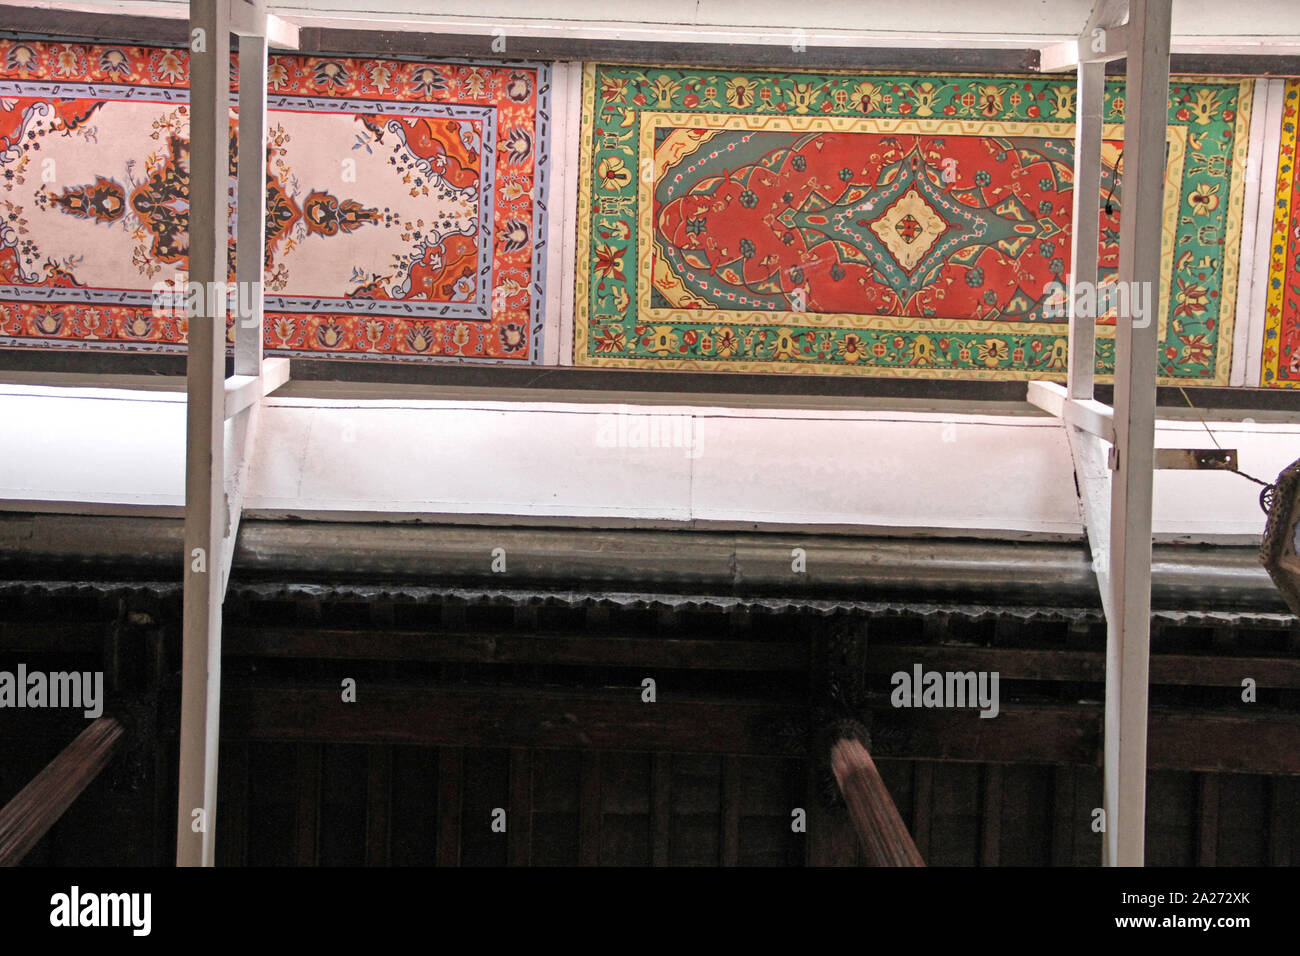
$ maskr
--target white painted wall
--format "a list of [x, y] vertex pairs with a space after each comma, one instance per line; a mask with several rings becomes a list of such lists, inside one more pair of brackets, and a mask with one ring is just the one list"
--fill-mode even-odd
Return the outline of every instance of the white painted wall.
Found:
[[[244, 508], [249, 515], [339, 519], [513, 522], [590, 526], [688, 526], [700, 528], [1078, 539], [1083, 532], [1069, 451], [1061, 424], [1049, 417], [951, 415], [889, 411], [800, 412], [717, 408], [482, 402], [288, 399], [272, 397], [265, 406]], [[184, 403], [178, 393], [0, 385], [0, 510], [175, 512], [183, 502]], [[1156, 539], [1254, 543], [1263, 529], [1257, 486], [1234, 474], [1164, 471], [1156, 476]], [[1240, 449], [1240, 468], [1268, 481], [1300, 454], [1300, 424], [1211, 423], [1220, 445]], [[1157, 433], [1161, 447], [1215, 447], [1199, 422], [1162, 422]]]

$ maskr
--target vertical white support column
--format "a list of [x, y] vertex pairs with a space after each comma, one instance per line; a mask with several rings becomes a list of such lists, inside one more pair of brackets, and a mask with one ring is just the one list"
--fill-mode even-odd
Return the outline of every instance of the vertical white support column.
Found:
[[262, 370], [263, 334], [263, 301], [265, 214], [265, 138], [267, 43], [265, 36], [244, 35], [239, 38], [239, 100], [238, 119], [239, 155], [237, 182], [237, 251], [236, 278], [240, 290], [236, 298], [237, 303], [251, 300], [247, 290], [252, 287], [251, 308], [246, 312], [241, 308], [236, 320], [234, 355], [234, 375], [260, 375]]
[[1142, 866], [1144, 853], [1154, 435], [1158, 337], [1157, 294], [1162, 254], [1162, 214], [1170, 41], [1171, 0], [1132, 0], [1129, 20], [1119, 281], [1142, 284], [1151, 291], [1149, 315], [1135, 322], [1131, 308], [1117, 319], [1114, 427], [1116, 435], [1111, 492], [1110, 561], [1111, 614], [1108, 625], [1104, 774], [1106, 829], [1103, 862], [1108, 865]]
[[1095, 317], [1076, 315], [1074, 305], [1078, 300], [1074, 293], [1076, 287], [1089, 285], [1095, 290], [1098, 273], [1100, 175], [1104, 93], [1104, 62], [1079, 62], [1077, 70], [1077, 89], [1071, 258], [1072, 270], [1069, 326], [1068, 393], [1071, 398], [1089, 400], [1094, 398], [1095, 336]]
[[188, 318], [185, 552], [177, 855], [178, 866], [212, 865], [214, 848], [221, 649], [221, 550], [226, 519], [223, 486], [224, 412], [225, 296], [209, 292], [227, 277], [227, 201], [229, 133], [229, 10], [226, 0], [191, 0], [189, 279], [205, 291], [202, 302]]

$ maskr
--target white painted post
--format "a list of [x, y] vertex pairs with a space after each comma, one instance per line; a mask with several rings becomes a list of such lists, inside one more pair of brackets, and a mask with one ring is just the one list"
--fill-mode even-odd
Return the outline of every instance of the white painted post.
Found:
[[207, 292], [227, 277], [227, 200], [229, 132], [229, 10], [226, 0], [190, 0], [190, 244], [189, 279], [205, 291], [197, 310], [188, 317], [185, 551], [177, 852], [177, 866], [213, 865], [220, 682], [221, 585], [220, 556], [226, 520], [223, 486], [225, 401], [225, 297]]
[[[265, 214], [265, 139], [267, 40], [263, 36], [245, 35], [239, 37], [239, 107], [238, 111], [239, 153], [237, 184], [236, 280], [241, 289], [253, 283], [252, 311], [236, 316], [234, 356], [234, 375], [260, 376], [262, 372], [263, 332], [263, 301]], [[237, 295], [237, 303], [248, 297]]]
[[[1103, 861], [1107, 865], [1141, 866], [1144, 854], [1154, 433], [1159, 322], [1154, 306], [1143, 327], [1135, 326], [1132, 314], [1117, 318], [1114, 428], [1117, 435], [1111, 493], [1110, 576], [1111, 599], [1108, 626], [1104, 775], [1106, 826]], [[1162, 217], [1169, 68], [1171, 0], [1131, 0], [1125, 108], [1125, 144], [1119, 275], [1120, 282], [1141, 282], [1158, 291], [1162, 249]], [[1148, 301], [1159, 302], [1155, 292]]]
[[1095, 339], [1095, 317], [1076, 315], [1074, 304], [1078, 301], [1074, 288], [1090, 285], [1095, 291], [1098, 274], [1099, 206], [1105, 62], [1091, 62], [1081, 59], [1077, 69], [1077, 90], [1071, 259], [1072, 278], [1069, 318], [1068, 394], [1071, 399], [1090, 400], [1094, 397]]

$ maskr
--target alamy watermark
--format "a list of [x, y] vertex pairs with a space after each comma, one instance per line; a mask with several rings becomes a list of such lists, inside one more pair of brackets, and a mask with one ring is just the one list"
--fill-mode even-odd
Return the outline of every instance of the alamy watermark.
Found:
[[619, 412], [598, 414], [596, 424], [596, 445], [602, 448], [654, 448], [681, 449], [685, 458], [698, 459], [703, 453], [703, 435], [696, 418], [689, 414], [642, 414]]
[[202, 315], [214, 318], [219, 315], [244, 316], [240, 323], [247, 327], [255, 327], [258, 322], [254, 311], [262, 303], [262, 285], [258, 282], [246, 281], [202, 283], [188, 280], [179, 274], [170, 281], [159, 281], [152, 286], [152, 312], [157, 317], [178, 314], [193, 316]]
[[73, 885], [68, 893], [57, 893], [51, 896], [50, 925], [56, 927], [129, 927], [135, 936], [148, 936], [151, 931], [151, 894], [147, 892], [115, 893], [82, 892], [79, 886]]
[[1073, 283], [1070, 275], [1063, 282], [1055, 279], [1043, 286], [1044, 300], [1042, 313], [1044, 318], [1066, 319], [1072, 314], [1079, 318], [1096, 319], [1114, 312], [1116, 318], [1132, 318], [1132, 328], [1145, 328], [1150, 325], [1155, 308], [1153, 283], [1147, 281], [1113, 282], [1101, 283], [1083, 282]]
[[891, 676], [891, 684], [894, 688], [889, 699], [894, 708], [967, 708], [980, 707], [980, 718], [995, 718], [999, 711], [999, 672], [978, 671], [954, 672], [924, 671], [922, 665], [918, 663], [913, 665], [912, 671], [898, 671]]
[[15, 672], [0, 670], [0, 708], [83, 708], [84, 717], [91, 719], [101, 717], [103, 710], [103, 672], [57, 672], [29, 671], [25, 664], [19, 663]]

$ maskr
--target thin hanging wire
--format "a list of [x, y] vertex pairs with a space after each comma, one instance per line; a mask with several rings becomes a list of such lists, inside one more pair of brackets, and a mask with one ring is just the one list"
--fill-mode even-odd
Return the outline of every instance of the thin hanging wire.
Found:
[[[1224, 469], [1236, 474], [1250, 481], [1262, 486], [1259, 501], [1261, 509], [1267, 514], [1271, 511], [1274, 489], [1274, 485], [1241, 471], [1239, 467], [1235, 466], [1230, 469]], [[1178, 390], [1195, 414], [1217, 449], [1222, 450], [1221, 446], [1213, 432], [1182, 386], [1178, 386]]]

